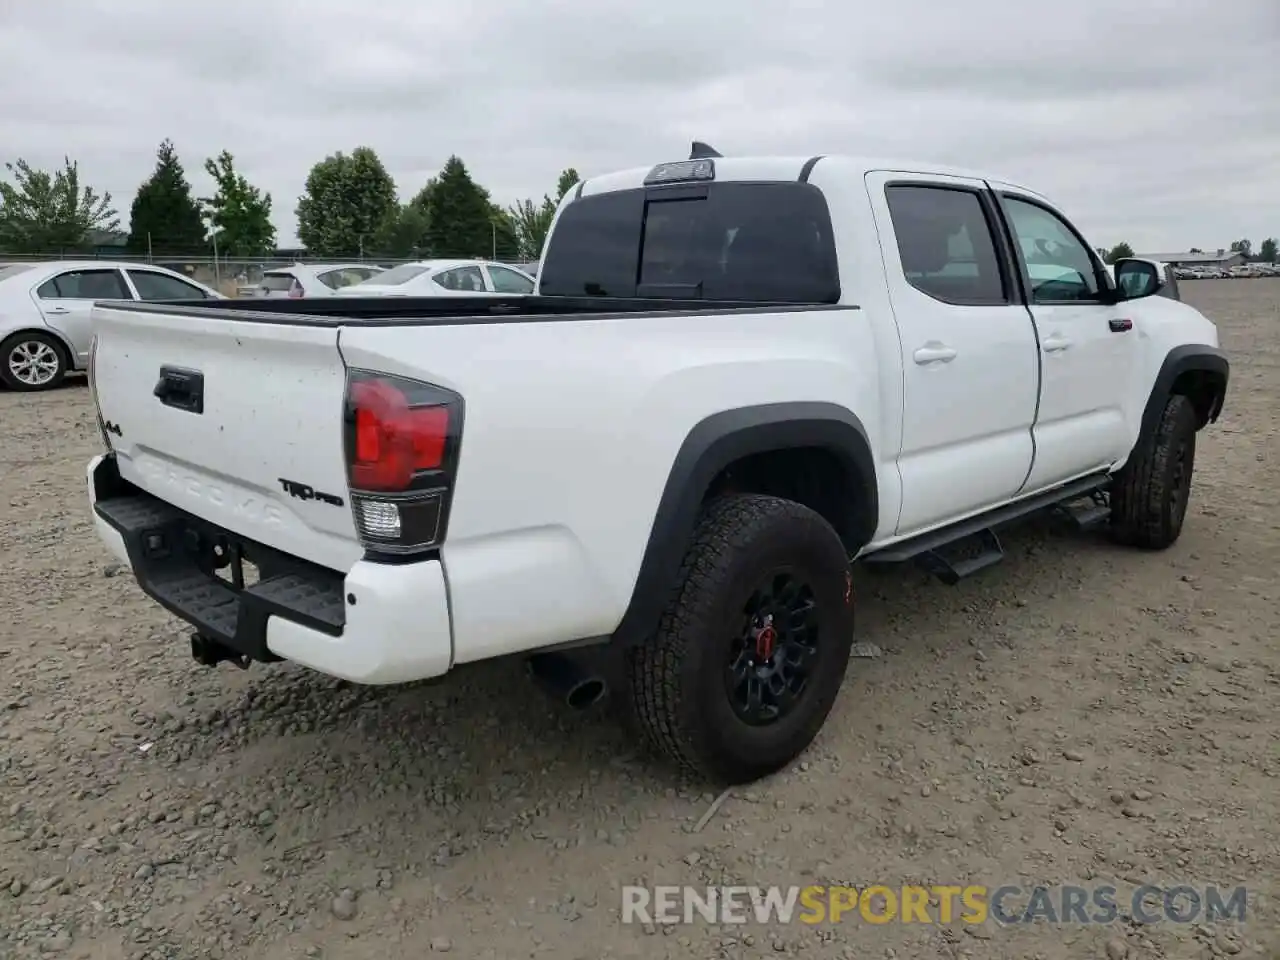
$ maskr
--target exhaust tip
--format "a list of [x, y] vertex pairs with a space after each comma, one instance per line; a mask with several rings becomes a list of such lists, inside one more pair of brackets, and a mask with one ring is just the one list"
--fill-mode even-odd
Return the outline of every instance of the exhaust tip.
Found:
[[527, 667], [534, 680], [558, 701], [575, 710], [587, 708], [599, 702], [606, 695], [607, 685], [603, 677], [574, 658], [557, 653], [543, 653], [531, 657], [527, 662]]
[[602, 699], [606, 691], [606, 684], [598, 678], [591, 678], [576, 685], [569, 690], [566, 699], [567, 705], [574, 709], [584, 709], [594, 705]]

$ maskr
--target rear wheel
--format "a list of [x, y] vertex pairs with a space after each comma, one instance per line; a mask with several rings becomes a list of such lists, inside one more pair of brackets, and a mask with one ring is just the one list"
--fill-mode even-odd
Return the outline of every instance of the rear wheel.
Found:
[[50, 389], [60, 384], [66, 375], [68, 363], [65, 350], [60, 342], [50, 335], [36, 331], [17, 333], [0, 344], [0, 378], [7, 387], [16, 391], [36, 391]]
[[1189, 398], [1174, 394], [1169, 397], [1153, 435], [1141, 441], [1130, 459], [1118, 474], [1111, 495], [1111, 519], [1113, 535], [1118, 542], [1148, 549], [1166, 549], [1179, 539], [1188, 505], [1194, 464], [1198, 417]]
[[810, 744], [828, 716], [846, 674], [852, 642], [853, 619], [848, 557], [837, 534], [821, 516], [794, 502], [760, 495], [731, 495], [706, 508], [686, 554], [677, 589], [652, 638], [628, 653], [629, 707], [647, 743], [690, 772], [719, 782], [740, 783], [756, 780], [787, 765]]

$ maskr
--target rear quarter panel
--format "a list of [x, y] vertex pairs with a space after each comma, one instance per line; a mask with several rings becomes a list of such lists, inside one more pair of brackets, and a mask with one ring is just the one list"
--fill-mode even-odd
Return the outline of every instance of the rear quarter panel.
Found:
[[880, 401], [876, 339], [866, 310], [824, 310], [808, 312], [638, 317], [420, 327], [344, 326], [339, 344], [345, 363], [433, 382], [461, 393], [465, 406], [460, 462], [443, 559], [449, 581], [457, 660], [462, 662], [613, 632], [629, 602], [661, 495], [680, 445], [697, 422], [723, 410], [776, 402], [815, 401], [840, 404], [862, 417], [874, 452], [881, 448]]

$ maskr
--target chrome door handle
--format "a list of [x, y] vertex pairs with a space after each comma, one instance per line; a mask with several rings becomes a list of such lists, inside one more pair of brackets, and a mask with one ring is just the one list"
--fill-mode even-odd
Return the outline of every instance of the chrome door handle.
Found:
[[940, 362], [947, 363], [953, 360], [958, 355], [956, 350], [940, 344], [930, 344], [916, 350], [913, 355], [914, 362], [921, 365]]
[[46, 312], [52, 315], [63, 315], [68, 314], [72, 311], [64, 307], [54, 307], [47, 310]]
[[1070, 348], [1073, 345], [1071, 340], [1054, 334], [1042, 342], [1043, 351], [1047, 353], [1060, 352]]

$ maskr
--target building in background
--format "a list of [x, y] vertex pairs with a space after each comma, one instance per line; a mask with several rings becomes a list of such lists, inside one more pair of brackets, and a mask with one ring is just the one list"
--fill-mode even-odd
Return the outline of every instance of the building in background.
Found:
[[1226, 269], [1244, 264], [1246, 259], [1244, 254], [1236, 251], [1220, 250], [1214, 253], [1200, 252], [1152, 253], [1135, 253], [1137, 258], [1162, 262], [1174, 267], [1185, 268], [1201, 268]]

